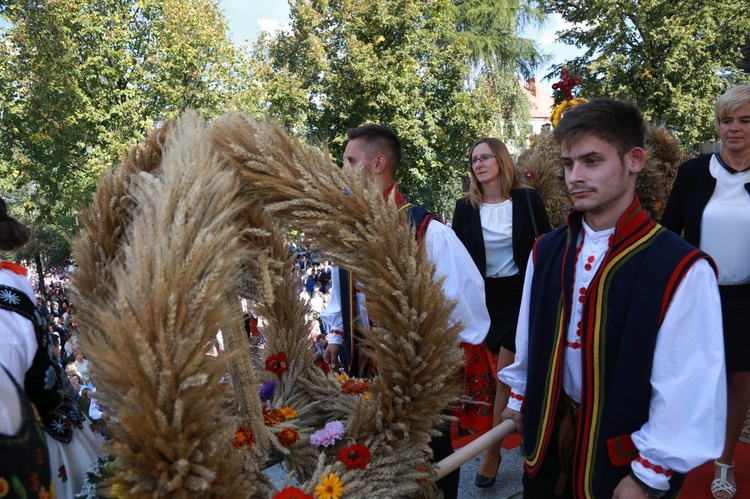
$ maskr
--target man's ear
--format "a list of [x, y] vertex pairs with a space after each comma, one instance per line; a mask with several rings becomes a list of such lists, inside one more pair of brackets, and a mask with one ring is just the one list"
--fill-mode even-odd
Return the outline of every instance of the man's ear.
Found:
[[642, 148], [638, 147], [633, 147], [627, 154], [628, 160], [628, 167], [631, 173], [639, 173], [645, 166], [647, 156], [647, 152]]
[[383, 173], [387, 165], [387, 157], [383, 154], [378, 154], [374, 159], [373, 169], [373, 173], [379, 174]]

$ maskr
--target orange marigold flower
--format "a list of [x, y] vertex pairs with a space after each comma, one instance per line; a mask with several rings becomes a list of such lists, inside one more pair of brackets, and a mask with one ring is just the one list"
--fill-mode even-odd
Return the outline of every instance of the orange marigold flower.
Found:
[[240, 426], [237, 430], [231, 442], [233, 448], [237, 450], [245, 446], [250, 447], [254, 444], [254, 436], [251, 430], [244, 426]]
[[272, 410], [264, 412], [264, 423], [268, 426], [272, 426], [280, 423], [286, 420], [286, 419], [281, 409], [273, 409]]
[[370, 386], [370, 382], [366, 380], [359, 380], [349, 379], [344, 382], [341, 389], [343, 393], [358, 393], [356, 394], [364, 393], [368, 391]]
[[279, 433], [278, 438], [280, 444], [288, 449], [290, 447], [298, 441], [299, 441], [299, 433], [295, 430], [291, 428], [285, 428]]
[[418, 481], [420, 483], [426, 483], [427, 479], [426, 478], [427, 472], [424, 467], [420, 466], [417, 467], [417, 472], [425, 475], [425, 477], [419, 478]]
[[289, 407], [284, 407], [280, 409], [280, 410], [286, 420], [287, 419], [296, 418], [298, 414], [297, 411]]

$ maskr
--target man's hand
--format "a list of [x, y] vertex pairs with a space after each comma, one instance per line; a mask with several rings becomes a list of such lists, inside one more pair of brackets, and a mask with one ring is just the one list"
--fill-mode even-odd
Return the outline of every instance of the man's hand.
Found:
[[323, 360], [330, 365], [331, 370], [336, 371], [344, 367], [339, 361], [339, 354], [343, 345], [333, 344], [329, 343], [326, 348], [323, 354]]
[[523, 430], [522, 413], [506, 407], [503, 411], [501, 415], [502, 421], [510, 419], [516, 422], [516, 430], [519, 435], [523, 438]]
[[648, 499], [641, 487], [634, 481], [630, 475], [628, 475], [622, 479], [614, 491], [613, 495], [613, 499]]

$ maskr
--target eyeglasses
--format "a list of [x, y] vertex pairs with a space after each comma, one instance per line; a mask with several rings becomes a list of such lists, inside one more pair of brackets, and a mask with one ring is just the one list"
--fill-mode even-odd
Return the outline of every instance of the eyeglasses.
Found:
[[482, 162], [484, 164], [485, 162], [491, 158], [495, 158], [497, 156], [494, 154], [484, 154], [479, 156], [471, 158], [470, 163], [471, 166], [475, 166], [478, 162]]

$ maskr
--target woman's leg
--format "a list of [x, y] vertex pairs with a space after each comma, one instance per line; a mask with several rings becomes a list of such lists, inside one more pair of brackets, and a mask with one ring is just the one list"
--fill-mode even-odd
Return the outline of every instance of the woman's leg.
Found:
[[[486, 477], [495, 477], [499, 464], [500, 453], [502, 446], [502, 440], [486, 450], [478, 471], [479, 474]], [[507, 405], [510, 394], [510, 387], [498, 381], [493, 412], [493, 427], [498, 425], [502, 422], [501, 415]], [[515, 354], [501, 346], [498, 356], [497, 370], [499, 371], [513, 363]]]
[[[732, 464], [734, 451], [743, 427], [744, 423], [750, 403], [750, 372], [734, 371], [730, 371], [727, 376], [728, 400], [726, 438], [724, 450], [718, 462], [725, 464]], [[727, 480], [731, 485], [736, 486], [734, 474], [734, 470], [728, 470], [727, 476]], [[721, 477], [721, 469], [715, 466], [715, 478]], [[731, 496], [725, 493], [718, 493], [717, 496], [721, 498], [727, 499]]]

